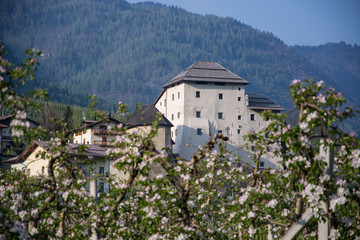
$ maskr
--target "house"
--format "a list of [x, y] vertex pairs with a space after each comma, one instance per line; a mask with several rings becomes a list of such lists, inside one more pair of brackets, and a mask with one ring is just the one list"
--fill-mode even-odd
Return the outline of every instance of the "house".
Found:
[[143, 135], [148, 134], [151, 129], [152, 124], [156, 121], [158, 122], [158, 131], [157, 136], [152, 139], [156, 147], [156, 150], [160, 151], [164, 148], [168, 148], [172, 149], [171, 128], [173, 125], [153, 104], [149, 104], [135, 110], [133, 114], [129, 118], [126, 123], [128, 129], [128, 133], [138, 132], [138, 133]]
[[[283, 111], [284, 109], [263, 95], [246, 93], [245, 87], [249, 82], [238, 76], [217, 63], [200, 61], [193, 64], [176, 76], [163, 86], [163, 90], [154, 103], [155, 107], [169, 119], [174, 126], [171, 131], [171, 136], [175, 143], [173, 150], [174, 154], [178, 154], [185, 159], [190, 159], [192, 155], [196, 150], [198, 146], [201, 146], [213, 136], [220, 132], [229, 137], [228, 145], [229, 150], [241, 156], [243, 159], [248, 158], [249, 152], [245, 151], [243, 146], [245, 143], [243, 137], [250, 132], [259, 130], [268, 123], [260, 116], [261, 111], [268, 110], [277, 113]], [[267, 161], [269, 167], [272, 164]], [[263, 167], [267, 167], [265, 163]]]
[[[0, 117], [0, 168], [6, 168], [6, 165], [3, 165], [2, 162], [9, 159], [19, 155], [25, 148], [25, 144], [22, 140], [22, 142], [20, 146], [16, 146], [13, 141], [11, 134], [11, 122], [13, 118], [13, 115], [7, 115], [9, 116]], [[29, 126], [31, 127], [35, 127], [39, 126], [39, 123], [31, 119], [27, 118], [27, 122], [29, 122]]]
[[[3, 161], [7, 164], [11, 164], [12, 168], [20, 170], [27, 176], [45, 176], [49, 173], [47, 169], [50, 160], [48, 152], [50, 148], [49, 142], [43, 141], [35, 141], [28, 146], [22, 154], [17, 157]], [[90, 144], [85, 146], [85, 152], [79, 151], [79, 147], [84, 144], [69, 143], [66, 147], [66, 153], [70, 155], [69, 162], [82, 168], [85, 175], [90, 177], [90, 174], [99, 174], [104, 176], [109, 172], [110, 164], [106, 157], [107, 153], [106, 149], [99, 146]], [[100, 177], [95, 183], [94, 181], [96, 191], [93, 193], [96, 195], [101, 192], [107, 192], [109, 187]], [[90, 165], [85, 162], [91, 159], [94, 164]], [[90, 181], [88, 184], [88, 189], [90, 192]], [[40, 156], [44, 152], [45, 157]]]
[[89, 144], [98, 145], [102, 147], [113, 147], [114, 145], [113, 141], [119, 133], [113, 130], [117, 125], [121, 123], [121, 122], [113, 118], [109, 115], [107, 118], [98, 121], [94, 120], [84, 120], [81, 127], [72, 131], [73, 139], [73, 143], [84, 144]]

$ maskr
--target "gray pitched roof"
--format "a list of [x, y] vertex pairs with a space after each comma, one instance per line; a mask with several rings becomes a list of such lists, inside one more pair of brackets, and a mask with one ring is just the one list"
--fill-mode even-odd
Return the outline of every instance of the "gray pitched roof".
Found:
[[225, 68], [219, 64], [215, 62], [210, 62], [198, 61], [193, 64], [183, 71], [163, 86], [164, 89], [174, 84], [181, 82], [209, 82], [226, 83], [245, 84], [250, 83], [230, 71]]
[[[85, 152], [90, 156], [95, 157], [101, 158], [105, 158], [107, 154], [107, 150], [97, 145], [92, 144], [88, 144], [68, 143], [66, 147], [66, 152], [73, 156], [84, 156], [84, 154], [79, 152], [78, 150], [80, 146], [86, 146]], [[33, 141], [33, 143], [28, 146], [21, 155], [8, 161], [7, 163], [11, 163], [22, 162], [35, 150], [38, 145], [46, 150], [50, 149], [48, 142], [44, 141]]]
[[249, 104], [248, 107], [253, 110], [267, 110], [280, 111], [284, 111], [284, 109], [282, 107], [263, 95], [261, 94], [247, 94], [248, 96], [248, 100]]
[[141, 109], [137, 108], [125, 124], [131, 127], [140, 126], [145, 126], [152, 125], [152, 123], [156, 120], [156, 114], [161, 114], [161, 118], [159, 122], [159, 126], [168, 126], [173, 127], [173, 124], [162, 114], [160, 112], [154, 105], [150, 104], [142, 107]]

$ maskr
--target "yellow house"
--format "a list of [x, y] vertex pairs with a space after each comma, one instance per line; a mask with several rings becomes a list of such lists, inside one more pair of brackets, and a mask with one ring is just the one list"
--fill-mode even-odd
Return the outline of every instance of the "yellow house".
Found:
[[[6, 162], [11, 164], [11, 167], [22, 171], [28, 176], [46, 176], [48, 173], [47, 168], [48, 168], [50, 156], [48, 152], [50, 147], [47, 141], [35, 141], [29, 145], [23, 153], [19, 157], [11, 159]], [[76, 164], [82, 168], [83, 168], [85, 175], [95, 174], [106, 175], [109, 171], [110, 165], [109, 161], [105, 159], [107, 153], [106, 149], [97, 145], [85, 144], [85, 153], [78, 150], [81, 144], [69, 143], [66, 147], [66, 153], [71, 156], [69, 160], [72, 164]], [[94, 183], [96, 184], [95, 188], [97, 190], [93, 193], [96, 195], [100, 192], [108, 192], [108, 184], [100, 179]], [[85, 160], [92, 160], [93, 164], [89, 165], [85, 164]], [[88, 187], [90, 191], [90, 182]]]
[[149, 104], [135, 110], [126, 123], [128, 129], [128, 133], [136, 132], [143, 135], [149, 133], [151, 129], [153, 122], [158, 121], [158, 132], [157, 136], [152, 139], [155, 145], [156, 150], [160, 151], [164, 148], [172, 148], [173, 142], [171, 138], [171, 128], [173, 125], [153, 104]]

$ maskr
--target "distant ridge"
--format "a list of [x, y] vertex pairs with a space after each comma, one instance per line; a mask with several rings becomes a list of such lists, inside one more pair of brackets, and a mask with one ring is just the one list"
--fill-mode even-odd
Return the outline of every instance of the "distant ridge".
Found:
[[[55, 96], [54, 100], [68, 103], [77, 102], [86, 106], [88, 102], [81, 96], [95, 94], [106, 101], [105, 106], [115, 105], [120, 99], [134, 107], [137, 102], [150, 103], [154, 101], [161, 91], [162, 87], [181, 71], [198, 60], [217, 62], [237, 75], [251, 83], [247, 88], [249, 92], [256, 92], [267, 96], [286, 109], [293, 109], [287, 87], [293, 79], [305, 79], [324, 80], [325, 84], [341, 91], [350, 102], [358, 104], [358, 94], [354, 95], [352, 91], [343, 91], [345, 84], [339, 83], [338, 79], [346, 79], [346, 85], [352, 85], [356, 79], [349, 77], [360, 71], [357, 65], [343, 73], [331, 70], [341, 65], [335, 61], [342, 59], [342, 51], [333, 51], [337, 55], [331, 57], [334, 64], [328, 65], [331, 69], [326, 69], [297, 48], [288, 46], [273, 34], [255, 29], [232, 18], [223, 18], [211, 15], [202, 16], [190, 13], [178, 7], [169, 7], [159, 4], [130, 4], [125, 1], [116, 0], [97, 1], [93, 0], [51, 1], [44, 0], [32, 1], [15, 0], [11, 1], [0, 0], [4, 14], [0, 15], [0, 37], [16, 59], [22, 59], [24, 49], [33, 47], [43, 50], [44, 54], [36, 79], [29, 87], [49, 84], [72, 91], [59, 93], [56, 87], [51, 87], [50, 96]], [[357, 51], [353, 51], [351, 56], [356, 59], [360, 58]]]

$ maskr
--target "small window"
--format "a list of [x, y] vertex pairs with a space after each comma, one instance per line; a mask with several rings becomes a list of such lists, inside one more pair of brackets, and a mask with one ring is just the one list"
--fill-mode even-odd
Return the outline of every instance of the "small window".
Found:
[[241, 97], [238, 97], [238, 101], [241, 101]]
[[223, 119], [223, 114], [224, 113], [220, 112], [218, 114], [218, 119]]
[[221, 93], [219, 93], [219, 99], [223, 99], [223, 94]]
[[222, 130], [218, 130], [218, 133], [222, 133]]
[[174, 120], [174, 114], [172, 114], [171, 117], [172, 120]]
[[251, 151], [255, 152], [253, 151], [255, 151], [255, 146], [251, 146]]
[[180, 99], [180, 92], [178, 92], [178, 99]]
[[177, 115], [178, 119], [180, 118], [180, 113], [179, 111]]
[[172, 99], [174, 102], [174, 94], [172, 94]]
[[230, 135], [230, 128], [228, 126], [225, 130], [225, 135], [228, 136]]
[[238, 115], [238, 120], [241, 120], [242, 119], [241, 115]]
[[45, 168], [46, 167], [42, 166], [42, 174], [46, 173], [45, 172]]
[[164, 99], [164, 105], [166, 108], [166, 99]]
[[175, 132], [175, 136], [177, 136], [178, 132], [176, 128]]
[[160, 106], [162, 106], [162, 102], [160, 102]]
[[197, 135], [202, 135], [202, 130], [203, 129], [199, 128], [197, 130]]
[[239, 130], [238, 128], [237, 133], [240, 134], [241, 132], [240, 128]]
[[264, 168], [264, 162], [262, 161], [260, 161], [259, 166], [262, 168]]
[[196, 111], [196, 118], [201, 118], [201, 111]]
[[98, 191], [99, 193], [103, 193], [104, 191], [104, 182], [99, 182]]
[[241, 91], [241, 88], [239, 86], [238, 90]]
[[99, 174], [104, 175], [104, 167], [99, 167]]
[[251, 121], [255, 121], [255, 114], [250, 114], [250, 119]]
[[200, 98], [200, 91], [196, 91], [196, 98]]

